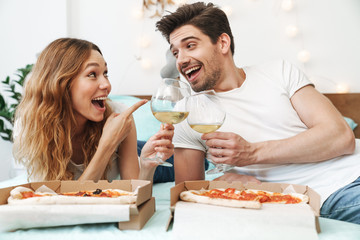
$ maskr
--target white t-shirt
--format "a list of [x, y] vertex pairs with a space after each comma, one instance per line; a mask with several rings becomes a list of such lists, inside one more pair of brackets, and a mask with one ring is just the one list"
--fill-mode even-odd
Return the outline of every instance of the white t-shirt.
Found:
[[[224, 123], [218, 131], [225, 132], [234, 132], [250, 142], [256, 142], [288, 138], [307, 130], [306, 125], [302, 122], [291, 104], [290, 99], [296, 91], [305, 86], [312, 84], [301, 71], [286, 61], [277, 61], [261, 65], [243, 68], [246, 74], [246, 79], [241, 87], [227, 92], [217, 93], [222, 105], [227, 115]], [[359, 160], [360, 154], [360, 141], [357, 140], [356, 152], [352, 155], [340, 157], [317, 163], [293, 164], [260, 164], [234, 168], [232, 172], [254, 176], [261, 181], [272, 182], [279, 182], [308, 185], [320, 194], [323, 202], [332, 193], [338, 189], [350, 183], [360, 176]], [[207, 148], [200, 134], [191, 129], [185, 121], [175, 126], [175, 133], [173, 141], [175, 148], [187, 148], [200, 150], [206, 152]]]

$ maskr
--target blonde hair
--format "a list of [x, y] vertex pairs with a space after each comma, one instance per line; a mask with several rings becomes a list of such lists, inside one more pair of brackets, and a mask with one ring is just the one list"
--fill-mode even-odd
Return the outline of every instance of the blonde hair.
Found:
[[[41, 53], [25, 86], [23, 97], [15, 113], [15, 122], [19, 122], [20, 128], [19, 135], [14, 140], [13, 154], [16, 161], [22, 163], [26, 166], [29, 178], [34, 177], [45, 180], [68, 180], [73, 179], [73, 173], [69, 170], [68, 165], [73, 154], [72, 143], [71, 139], [76, 123], [74, 116], [70, 91], [73, 79], [79, 74], [83, 64], [90, 56], [91, 50], [95, 50], [102, 54], [99, 48], [93, 43], [83, 40], [71, 38], [62, 38], [54, 41], [47, 46]], [[107, 103], [106, 110], [103, 121], [99, 122], [94, 122], [88, 121], [86, 127], [86, 132], [82, 140], [82, 151], [84, 155], [84, 166], [86, 167], [94, 154], [95, 154], [105, 121], [112, 111]]]

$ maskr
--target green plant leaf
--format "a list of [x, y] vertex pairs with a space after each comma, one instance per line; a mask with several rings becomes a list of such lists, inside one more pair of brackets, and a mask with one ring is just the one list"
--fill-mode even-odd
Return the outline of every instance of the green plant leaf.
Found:
[[[18, 68], [15, 75], [19, 78], [11, 80], [9, 75], [1, 82], [3, 86], [4, 91], [11, 93], [10, 96], [6, 96], [0, 95], [0, 135], [2, 139], [8, 141], [12, 141], [11, 137], [12, 135], [13, 119], [15, 111], [21, 99], [22, 95], [21, 91], [23, 86], [25, 80], [27, 76], [31, 71], [33, 67], [33, 64], [29, 64], [22, 68]], [[15, 103], [10, 103], [5, 99], [8, 98], [15, 100]], [[20, 87], [20, 91], [17, 91], [17, 88]], [[11, 128], [5, 127], [7, 126], [11, 126]]]
[[6, 103], [4, 98], [0, 93], [0, 110], [4, 109], [6, 105]]

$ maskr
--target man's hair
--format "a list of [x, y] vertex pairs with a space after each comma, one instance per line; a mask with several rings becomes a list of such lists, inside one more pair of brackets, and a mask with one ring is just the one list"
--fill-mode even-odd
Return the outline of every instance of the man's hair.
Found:
[[206, 4], [202, 2], [198, 2], [193, 4], [186, 4], [180, 7], [174, 12], [168, 15], [163, 16], [156, 24], [156, 27], [167, 40], [170, 43], [169, 35], [176, 29], [185, 25], [192, 25], [198, 28], [199, 30], [210, 38], [212, 43], [215, 44], [218, 40], [219, 36], [224, 33], [228, 34], [231, 40], [230, 48], [233, 56], [234, 54], [234, 44], [233, 37], [230, 26], [229, 22], [225, 13], [220, 9], [211, 3]]

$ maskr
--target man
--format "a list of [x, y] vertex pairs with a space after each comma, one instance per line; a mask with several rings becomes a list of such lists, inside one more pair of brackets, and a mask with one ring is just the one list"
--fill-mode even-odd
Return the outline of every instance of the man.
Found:
[[212, 89], [216, 91], [227, 114], [225, 122], [219, 131], [201, 135], [192, 130], [185, 121], [176, 126], [173, 142], [175, 146], [175, 179], [177, 183], [186, 180], [204, 180], [204, 158], [206, 153], [210, 153], [212, 162], [236, 165], [234, 169], [218, 178], [218, 180], [236, 181], [256, 181], [283, 182], [308, 185], [321, 195], [323, 204], [321, 211], [321, 216], [360, 223], [360, 208], [359, 199], [360, 191], [359, 142], [354, 137], [353, 133], [340, 114], [327, 98], [318, 92], [302, 72], [285, 61], [278, 61], [257, 66], [238, 68], [233, 61], [234, 43], [228, 20], [224, 12], [212, 4], [196, 3], [181, 6], [173, 13], [165, 16], [155, 25], [170, 44], [170, 49], [175, 57], [178, 70], [196, 92]]

